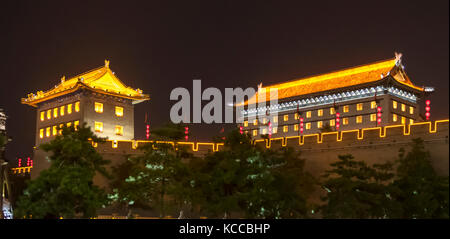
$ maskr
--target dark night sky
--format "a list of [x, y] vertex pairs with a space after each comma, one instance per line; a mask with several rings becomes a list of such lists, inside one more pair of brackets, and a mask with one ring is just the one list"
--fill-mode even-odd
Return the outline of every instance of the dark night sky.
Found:
[[[135, 113], [136, 138], [141, 138], [145, 135], [143, 121], [145, 112], [150, 112], [151, 126], [157, 126], [169, 120], [170, 107], [169, 94], [173, 88], [180, 87], [192, 88], [192, 79], [202, 79], [202, 88], [216, 87], [222, 90], [226, 87], [254, 87], [261, 82], [265, 85], [368, 63], [393, 57], [395, 51], [403, 52], [403, 63], [410, 78], [416, 84], [437, 87], [432, 99], [432, 119], [448, 118], [449, 64], [449, 0], [438, 1], [364, 1], [352, 2], [332, 1], [328, 2], [318, 1], [287, 3], [259, 1], [185, 1], [166, 3], [124, 1], [120, 2], [80, 1], [58, 1], [46, 3], [42, 1], [14, 1], [2, 2], [0, 20], [1, 73], [0, 106], [9, 116], [7, 123], [8, 134], [13, 137], [13, 142], [8, 146], [7, 155], [10, 159], [31, 154], [34, 141], [36, 113], [35, 108], [20, 104], [20, 99], [29, 93], [49, 89], [59, 83], [62, 75], [69, 77], [103, 65], [105, 59], [111, 60], [110, 66], [124, 83], [134, 88], [141, 88], [152, 97], [150, 101], [137, 105]], [[194, 138], [207, 140], [221, 128], [217, 125], [199, 125], [190, 128]]]

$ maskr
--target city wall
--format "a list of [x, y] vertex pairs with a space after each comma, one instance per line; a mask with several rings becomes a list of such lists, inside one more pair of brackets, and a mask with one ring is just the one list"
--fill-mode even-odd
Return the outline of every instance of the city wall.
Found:
[[[410, 148], [409, 145], [414, 138], [423, 138], [426, 149], [430, 151], [433, 166], [440, 175], [449, 175], [449, 120], [438, 120], [440, 121], [415, 123], [410, 125], [393, 125], [382, 127], [365, 128], [357, 130], [334, 132], [277, 138], [255, 140], [255, 144], [264, 147], [273, 149], [283, 147], [291, 147], [302, 152], [301, 157], [306, 159], [305, 168], [317, 178], [326, 171], [331, 163], [337, 160], [338, 155], [351, 154], [358, 160], [365, 160], [368, 164], [379, 163], [389, 161], [393, 162], [397, 159], [400, 148], [404, 148], [407, 152]], [[144, 144], [149, 141], [108, 141], [97, 146], [98, 152], [102, 154], [105, 159], [111, 160], [112, 165], [116, 165], [125, 160], [128, 155], [135, 155], [141, 153], [137, 148], [140, 144]], [[223, 143], [181, 142], [177, 142], [178, 145], [185, 145], [195, 156], [201, 156], [211, 152], [217, 151], [223, 148]], [[98, 180], [104, 181], [102, 184], [107, 182], [98, 178]]]

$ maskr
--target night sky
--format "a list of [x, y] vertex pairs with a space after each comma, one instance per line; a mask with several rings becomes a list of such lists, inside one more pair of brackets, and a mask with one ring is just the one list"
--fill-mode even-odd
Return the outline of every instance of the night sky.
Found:
[[[20, 99], [39, 90], [47, 90], [57, 85], [64, 74], [67, 78], [104, 65], [104, 59], [110, 59], [110, 67], [126, 85], [142, 89], [152, 99], [135, 107], [135, 136], [142, 139], [145, 135], [144, 114], [149, 111], [152, 128], [169, 121], [170, 107], [176, 102], [168, 100], [171, 90], [177, 87], [186, 87], [192, 92], [192, 79], [202, 79], [202, 88], [215, 87], [222, 90], [227, 87], [255, 87], [261, 82], [266, 85], [332, 71], [394, 57], [394, 51], [403, 53], [403, 62], [406, 71], [413, 82], [420, 86], [433, 86], [437, 89], [432, 98], [432, 119], [448, 118], [449, 84], [449, 1], [361, 1], [355, 2], [329, 1], [315, 1], [286, 3], [262, 1], [183, 1], [166, 3], [145, 1], [140, 2], [128, 1], [57, 1], [53, 2], [35, 1], [4, 1], [0, 7], [0, 62], [1, 83], [0, 88], [0, 105], [9, 117], [7, 121], [8, 135], [14, 139], [7, 147], [7, 156], [10, 160], [19, 157], [31, 156], [35, 138], [36, 108], [20, 104]], [[195, 125], [190, 128], [192, 135], [190, 139], [208, 140], [221, 129], [221, 125]]]

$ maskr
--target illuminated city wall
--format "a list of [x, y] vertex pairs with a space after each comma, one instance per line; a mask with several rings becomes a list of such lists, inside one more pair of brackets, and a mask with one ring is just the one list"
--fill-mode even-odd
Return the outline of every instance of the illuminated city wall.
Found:
[[[407, 152], [413, 138], [422, 138], [425, 142], [426, 149], [430, 151], [433, 165], [440, 175], [449, 175], [449, 147], [448, 143], [449, 129], [449, 120], [440, 120], [432, 122], [422, 122], [409, 125], [392, 125], [384, 127], [364, 128], [365, 129], [296, 136], [281, 138], [273, 138], [269, 140], [255, 140], [255, 144], [264, 147], [270, 148], [291, 147], [302, 152], [302, 158], [306, 159], [305, 168], [316, 177], [321, 175], [328, 169], [330, 164], [336, 160], [338, 155], [351, 154], [358, 160], [364, 160], [370, 164], [397, 160], [399, 149], [403, 147]], [[137, 147], [150, 141], [135, 141], [125, 140], [123, 141], [108, 141], [97, 145], [96, 149], [106, 159], [111, 161], [111, 166], [117, 165], [124, 161], [130, 155], [136, 155], [141, 153]], [[176, 142], [186, 147], [198, 157], [223, 148], [223, 143], [191, 142]], [[42, 169], [48, 168], [49, 164], [45, 159], [46, 153], [36, 149], [35, 155], [42, 159], [36, 159], [31, 172], [34, 179]], [[98, 175], [95, 180], [98, 185], [107, 186], [107, 180]]]

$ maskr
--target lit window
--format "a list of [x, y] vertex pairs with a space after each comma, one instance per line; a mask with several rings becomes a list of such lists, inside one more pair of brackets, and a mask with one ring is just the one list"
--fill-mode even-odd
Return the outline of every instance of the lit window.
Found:
[[409, 112], [410, 114], [414, 114], [414, 107], [410, 106], [409, 108]]
[[407, 109], [406, 108], [405, 104], [401, 104], [401, 109], [403, 112]]
[[248, 127], [248, 121], [244, 121], [244, 127]]
[[75, 102], [75, 112], [79, 112], [80, 110], [80, 102], [78, 101], [79, 102]]
[[274, 134], [277, 133], [277, 127], [273, 127], [272, 130], [273, 135]]
[[347, 105], [343, 107], [343, 112], [345, 113], [349, 112], [349, 106]]
[[363, 116], [357, 116], [356, 119], [356, 123], [362, 123], [363, 118], [361, 117]]
[[72, 123], [70, 122], [69, 121], [66, 125], [67, 127], [71, 127]]
[[392, 101], [393, 105], [393, 109], [397, 109], [397, 101]]
[[253, 130], [253, 136], [257, 136], [258, 132], [258, 130]]
[[305, 127], [307, 130], [311, 129], [311, 123], [307, 123], [306, 122]]
[[116, 125], [115, 128], [115, 134], [118, 135], [123, 135], [123, 126], [120, 126]]
[[61, 124], [60, 123], [59, 128], [58, 134], [61, 135], [62, 133], [62, 129], [64, 125], [65, 124]]
[[58, 132], [57, 130], [57, 126], [53, 126], [52, 130], [53, 136], [56, 136]]
[[319, 109], [318, 112], [318, 116], [320, 116], [318, 117], [323, 116], [323, 109]]
[[409, 119], [409, 124], [413, 124], [414, 122], [414, 120], [413, 119]]
[[40, 129], [40, 135], [39, 133], [41, 139], [42, 138], [44, 137], [44, 129], [42, 129], [44, 128]]
[[263, 124], [266, 124], [267, 122], [267, 118], [263, 118]]
[[307, 111], [306, 114], [306, 118], [311, 118], [311, 111]]
[[318, 121], [317, 124], [317, 128], [320, 128], [318, 129], [322, 128], [323, 124], [323, 121]]
[[51, 110], [49, 110], [51, 109], [47, 110], [47, 119], [51, 119]]
[[52, 128], [48, 127], [46, 129], [46, 137], [50, 137], [51, 133], [51, 129]]
[[121, 117], [123, 116], [123, 107], [120, 107], [116, 106], [115, 108], [115, 112], [116, 116]]
[[357, 111], [359, 111], [363, 110], [363, 103], [358, 103], [357, 106]]
[[99, 113], [103, 113], [103, 104], [101, 103], [95, 102], [95, 112]]
[[294, 131], [298, 131], [298, 126], [299, 128], [298, 124], [295, 124], [294, 127]]
[[376, 101], [371, 101], [371, 109], [375, 109], [377, 106]]
[[95, 130], [95, 132], [102, 132], [103, 130], [103, 123], [101, 122], [95, 122], [94, 128]]
[[405, 116], [404, 118], [402, 115], [401, 120], [401, 124], [405, 124], [406, 122]]
[[70, 114], [72, 113], [72, 104], [68, 104], [67, 109], [67, 113]]
[[45, 117], [45, 113], [46, 112], [42, 111], [40, 113], [40, 120], [43, 121], [44, 121]]
[[370, 121], [373, 121], [371, 122], [376, 121], [376, 114], [370, 114]]
[[263, 128], [262, 131], [263, 136], [264, 135], [267, 134], [267, 128]]
[[397, 115], [395, 114], [393, 114], [393, 122], [397, 122]]
[[112, 146], [112, 148], [117, 148], [118, 147], [118, 143], [117, 140], [114, 140]]
[[288, 115], [284, 115], [284, 121], [288, 121], [289, 117]]
[[283, 126], [283, 132], [288, 132], [288, 126]]
[[53, 117], [56, 118], [58, 117], [58, 108], [54, 108], [53, 111]]
[[276, 123], [278, 122], [278, 117], [276, 116], [273, 117], [273, 122]]
[[335, 126], [335, 119], [331, 119], [329, 122], [330, 127], [331, 126]]
[[75, 121], [74, 123], [74, 127], [76, 131], [77, 130], [79, 125], [79, 121]]
[[343, 125], [347, 125], [348, 123], [348, 118], [343, 118]]
[[253, 120], [253, 125], [256, 126], [258, 125], [258, 120], [256, 119]]
[[295, 113], [295, 115], [294, 119], [297, 120], [299, 119], [299, 113]]
[[60, 116], [64, 116], [65, 112], [65, 106], [61, 106], [60, 109]]
[[334, 107], [331, 107], [330, 110], [330, 115], [334, 115], [336, 112]]

